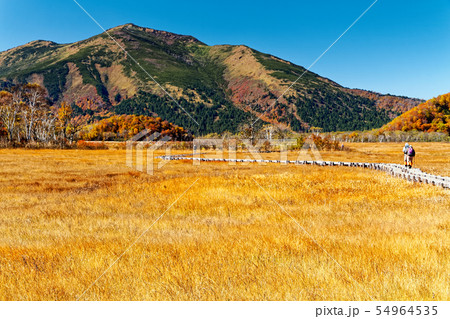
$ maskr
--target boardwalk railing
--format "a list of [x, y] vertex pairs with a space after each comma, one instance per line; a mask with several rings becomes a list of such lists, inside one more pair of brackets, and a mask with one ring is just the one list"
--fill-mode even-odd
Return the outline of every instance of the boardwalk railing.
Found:
[[182, 155], [163, 156], [157, 157], [166, 160], [188, 160], [208, 162], [236, 162], [259, 163], [272, 163], [287, 164], [306, 165], [329, 166], [342, 166], [367, 168], [386, 172], [394, 176], [414, 182], [430, 184], [442, 187], [450, 190], [450, 177], [434, 175], [423, 172], [419, 168], [408, 169], [401, 165], [397, 164], [373, 163], [349, 162], [323, 161], [300, 161], [278, 160], [234, 159], [210, 158], [205, 158], [188, 156]]

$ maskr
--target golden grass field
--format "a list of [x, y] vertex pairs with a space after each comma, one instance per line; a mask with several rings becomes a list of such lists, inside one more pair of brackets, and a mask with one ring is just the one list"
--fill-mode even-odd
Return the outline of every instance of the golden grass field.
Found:
[[[360, 168], [241, 164], [231, 166], [225, 163], [204, 163], [194, 167], [190, 161], [172, 161], [152, 176], [125, 167], [125, 150], [44, 150], [2, 149], [0, 153], [0, 300], [155, 300], [449, 300], [450, 238], [450, 191], [430, 185], [414, 184], [380, 172]], [[384, 144], [349, 144], [350, 151], [321, 153], [324, 160], [379, 162], [402, 162], [401, 143]], [[450, 176], [450, 143], [414, 143], [417, 154], [417, 166], [428, 172]], [[98, 277], [147, 229], [146, 233], [96, 282]], [[274, 159], [278, 154], [270, 153], [263, 156]]]

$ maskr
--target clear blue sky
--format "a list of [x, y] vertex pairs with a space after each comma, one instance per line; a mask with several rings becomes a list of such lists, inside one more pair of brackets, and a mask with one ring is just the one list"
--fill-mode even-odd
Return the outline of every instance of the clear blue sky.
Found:
[[[230, 0], [226, 2], [202, 1], [173, 1], [78, 0], [106, 29], [129, 22], [142, 26], [184, 34], [189, 34], [210, 45], [219, 44], [244, 44], [263, 52], [269, 53], [303, 66], [309, 66], [374, 0], [241, 1]], [[450, 0], [413, 1], [409, 0], [379, 0], [373, 8], [310, 70], [348, 87], [427, 99], [450, 91]], [[99, 28], [72, 0], [13, 0], [0, 0], [0, 52], [36, 39], [50, 40], [61, 43], [75, 42], [102, 32]]]

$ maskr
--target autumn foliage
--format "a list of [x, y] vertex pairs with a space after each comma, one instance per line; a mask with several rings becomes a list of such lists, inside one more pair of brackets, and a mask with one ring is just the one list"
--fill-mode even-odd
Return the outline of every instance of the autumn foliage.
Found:
[[0, 137], [5, 136], [7, 136], [7, 132], [4, 125], [1, 120], [0, 118]]
[[314, 144], [318, 150], [339, 150], [339, 142], [335, 140], [332, 140], [330, 136], [321, 136], [317, 134], [313, 134], [312, 137]]
[[118, 116], [113, 116], [102, 120], [85, 129], [81, 134], [81, 139], [90, 141], [99, 140], [127, 140], [145, 129], [149, 130], [151, 134], [157, 132], [164, 136], [168, 136], [175, 141], [187, 141], [192, 140], [192, 135], [187, 132], [186, 130], [167, 121], [163, 121], [161, 118], [157, 117], [129, 115], [122, 115]]
[[426, 132], [438, 132], [450, 134], [450, 93], [448, 93], [429, 100], [408, 111], [396, 118], [391, 122], [383, 127], [380, 131], [407, 131], [414, 130]]

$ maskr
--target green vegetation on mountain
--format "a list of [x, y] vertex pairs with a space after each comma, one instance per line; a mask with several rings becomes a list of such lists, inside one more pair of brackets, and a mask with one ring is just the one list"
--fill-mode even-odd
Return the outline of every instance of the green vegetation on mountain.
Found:
[[[173, 123], [183, 123], [188, 130], [195, 133], [200, 132], [222, 132], [226, 131], [234, 133], [238, 131], [240, 123], [251, 122], [249, 114], [234, 106], [229, 102], [223, 99], [222, 103], [217, 103], [209, 107], [203, 103], [191, 103], [182, 97], [177, 100], [178, 105], [174, 103], [171, 99], [165, 96], [161, 97], [141, 90], [135, 97], [122, 101], [120, 104], [116, 105], [114, 109], [117, 114], [130, 114], [145, 115], [149, 116], [156, 115]], [[186, 115], [185, 111], [192, 115], [192, 119], [186, 120]]]

